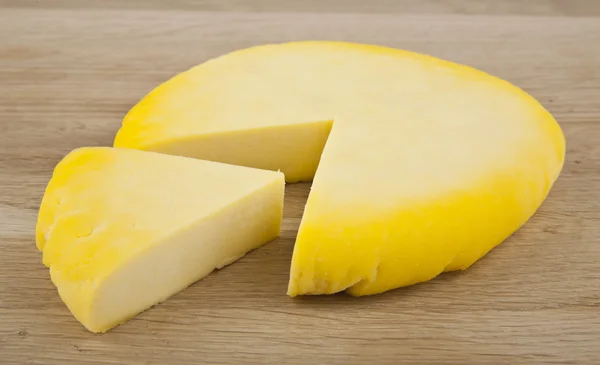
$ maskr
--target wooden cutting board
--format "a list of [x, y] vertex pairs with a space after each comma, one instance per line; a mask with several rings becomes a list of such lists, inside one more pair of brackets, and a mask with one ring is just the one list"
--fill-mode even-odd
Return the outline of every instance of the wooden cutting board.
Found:
[[[319, 364], [436, 363], [467, 364], [600, 363], [600, 3], [596, 1], [524, 0], [494, 1], [435, 0], [419, 1], [296, 1], [258, 0], [254, 1], [188, 0], [174, 3], [166, 0], [146, 1], [0, 0], [0, 363], [77, 364], [112, 363], [116, 364], [225, 363]], [[286, 193], [285, 220], [281, 237], [105, 335], [88, 333], [63, 306], [35, 247], [33, 234], [39, 202], [54, 165], [74, 147], [110, 145], [124, 113], [148, 91], [169, 77], [211, 57], [251, 45], [305, 39], [325, 39], [375, 43], [418, 51], [478, 67], [519, 85], [539, 99], [558, 119], [567, 137], [567, 160], [562, 175], [539, 212], [519, 231], [465, 272], [446, 274], [430, 282], [370, 297], [353, 298], [342, 295], [290, 299], [285, 293], [293, 244], [309, 188], [309, 184], [288, 185]]]

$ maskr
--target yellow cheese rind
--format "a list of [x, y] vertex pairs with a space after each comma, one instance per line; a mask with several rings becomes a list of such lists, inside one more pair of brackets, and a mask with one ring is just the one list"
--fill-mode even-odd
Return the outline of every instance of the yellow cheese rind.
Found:
[[288, 292], [291, 296], [307, 294], [328, 294], [346, 290], [349, 294], [357, 296], [380, 293], [388, 290], [429, 280], [445, 271], [466, 269], [523, 224], [535, 211], [547, 194], [548, 189], [558, 172], [546, 173], [540, 169], [534, 172], [536, 183], [518, 178], [535, 165], [528, 161], [524, 161], [511, 172], [501, 172], [476, 182], [462, 191], [452, 191], [425, 199], [414, 200], [383, 211], [369, 205], [347, 206], [341, 211], [322, 209], [329, 201], [323, 201], [315, 194], [311, 201], [301, 225], [293, 255]]
[[[304, 139], [296, 139], [293, 130], [313, 122], [334, 120], [318, 166], [293, 253], [288, 295], [323, 294], [346, 290], [352, 295], [367, 295], [428, 280], [445, 271], [467, 268], [525, 223], [543, 202], [564, 164], [565, 138], [558, 124], [537, 100], [512, 84], [470, 67], [411, 52], [375, 46], [335, 42], [296, 42], [250, 48], [213, 59], [177, 76], [155, 89], [127, 114], [114, 145], [218, 160], [226, 154], [228, 162], [286, 171], [295, 164], [281, 152], [271, 158], [266, 151], [273, 140], [266, 132], [276, 127], [281, 134], [281, 145], [301, 146], [316, 129], [305, 128]], [[219, 141], [234, 140], [242, 147], [233, 152], [226, 142], [220, 151]], [[313, 162], [318, 149], [313, 145], [307, 154]], [[179, 148], [187, 139], [193, 147]], [[294, 172], [288, 181], [296, 181], [299, 175]], [[263, 149], [258, 142], [264, 132]], [[204, 148], [205, 141], [210, 141], [212, 147]]]
[[282, 214], [284, 177], [279, 173], [186, 158], [125, 149], [105, 148], [82, 148], [72, 152], [59, 163], [47, 188], [40, 209], [37, 227], [37, 245], [43, 252], [44, 262], [50, 269], [51, 278], [64, 302], [79, 321], [92, 332], [103, 332], [124, 322], [149, 307], [162, 301], [219, 268], [236, 260], [249, 251], [270, 241], [279, 235]]

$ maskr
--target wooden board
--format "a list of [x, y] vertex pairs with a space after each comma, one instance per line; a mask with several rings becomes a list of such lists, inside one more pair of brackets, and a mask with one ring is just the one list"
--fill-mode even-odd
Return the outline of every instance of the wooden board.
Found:
[[[391, 1], [220, 1], [150, 1], [0, 0], [0, 363], [75, 364], [259, 363], [292, 364], [440, 363], [467, 364], [600, 363], [600, 3], [594, 0], [468, 1], [463, 0]], [[477, 67], [514, 82], [537, 97], [557, 117], [567, 137], [568, 152], [564, 172], [539, 212], [520, 230], [466, 272], [446, 274], [430, 282], [370, 297], [352, 298], [342, 295], [291, 299], [285, 295], [291, 252], [309, 185], [299, 184], [287, 187], [283, 236], [105, 335], [95, 335], [85, 331], [62, 304], [35, 247], [33, 234], [39, 202], [54, 165], [73, 148], [88, 145], [110, 145], [123, 116], [137, 100], [158, 83], [208, 58], [251, 45], [301, 39], [329, 39], [374, 43], [420, 51]]]

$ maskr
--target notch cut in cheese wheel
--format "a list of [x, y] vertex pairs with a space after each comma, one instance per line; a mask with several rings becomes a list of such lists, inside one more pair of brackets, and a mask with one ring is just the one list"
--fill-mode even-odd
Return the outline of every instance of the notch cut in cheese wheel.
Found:
[[283, 171], [288, 181], [309, 180], [318, 165], [294, 249], [288, 291], [289, 295], [336, 293], [344, 290], [353, 295], [368, 295], [428, 280], [443, 272], [467, 268], [525, 223], [542, 203], [563, 167], [565, 148], [564, 134], [552, 116], [533, 97], [507, 82], [478, 70], [428, 56], [384, 47], [338, 42], [295, 42], [249, 48], [213, 59], [178, 75], [153, 90], [128, 113], [115, 140], [115, 146], [162, 152]]
[[104, 332], [167, 298], [207, 275], [215, 269], [227, 265], [279, 235], [282, 214], [284, 178], [281, 173], [147, 152], [106, 148], [83, 148], [73, 151], [59, 163], [49, 183], [41, 205], [37, 227], [37, 244], [62, 299], [76, 318], [91, 332]]

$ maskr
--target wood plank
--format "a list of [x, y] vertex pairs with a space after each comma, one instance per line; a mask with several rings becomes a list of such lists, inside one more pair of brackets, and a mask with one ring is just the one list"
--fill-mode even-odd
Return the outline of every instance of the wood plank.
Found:
[[258, 12], [343, 13], [370, 13], [397, 14], [404, 13], [468, 14], [505, 15], [585, 16], [595, 16], [600, 15], [600, 2], [592, 0], [504, 0], [500, 1], [494, 0], [374, 0], [366, 1], [344, 0], [313, 0], [291, 1], [267, 0], [181, 0], [177, 1], [165, 0], [114, 0], [92, 1], [70, 0], [0, 0], [0, 7], [47, 9], [124, 9], [132, 10], [149, 9]]
[[[326, 364], [379, 363], [517, 364], [575, 363], [592, 364], [600, 359], [600, 148], [600, 44], [600, 18], [574, 17], [540, 11], [533, 16], [469, 15], [446, 15], [435, 9], [427, 14], [361, 14], [362, 8], [315, 10], [310, 15], [290, 13], [321, 4], [309, 1], [278, 3], [280, 14], [260, 12], [261, 1], [222, 9], [233, 12], [185, 11], [207, 8], [199, 2], [179, 2], [173, 11], [161, 11], [166, 1], [145, 2], [147, 10], [135, 10], [134, 2], [83, 2], [67, 1], [13, 2], [22, 9], [8, 9], [9, 2], [0, 0], [0, 34], [10, 34], [0, 39], [0, 251], [0, 361], [8, 364], [123, 363], [129, 364], [262, 363], [300, 364], [309, 361]], [[259, 44], [309, 38], [336, 39], [388, 45], [415, 50], [479, 67], [514, 82], [537, 97], [557, 117], [567, 136], [568, 151], [564, 172], [539, 212], [518, 232], [467, 271], [443, 275], [430, 282], [366, 298], [350, 298], [343, 295], [292, 299], [284, 296], [292, 248], [310, 184], [287, 186], [283, 236], [105, 335], [92, 335], [76, 322], [59, 298], [32, 240], [36, 214], [43, 191], [56, 162], [70, 150], [83, 145], [110, 145], [123, 115], [147, 91], [170, 76], [204, 60], [238, 48]], [[561, 1], [534, 1], [528, 4], [552, 4], [558, 9]], [[445, 6], [443, 1], [425, 1], [425, 5]], [[592, 7], [598, 2], [578, 2]], [[325, 6], [342, 6], [335, 1]]]

